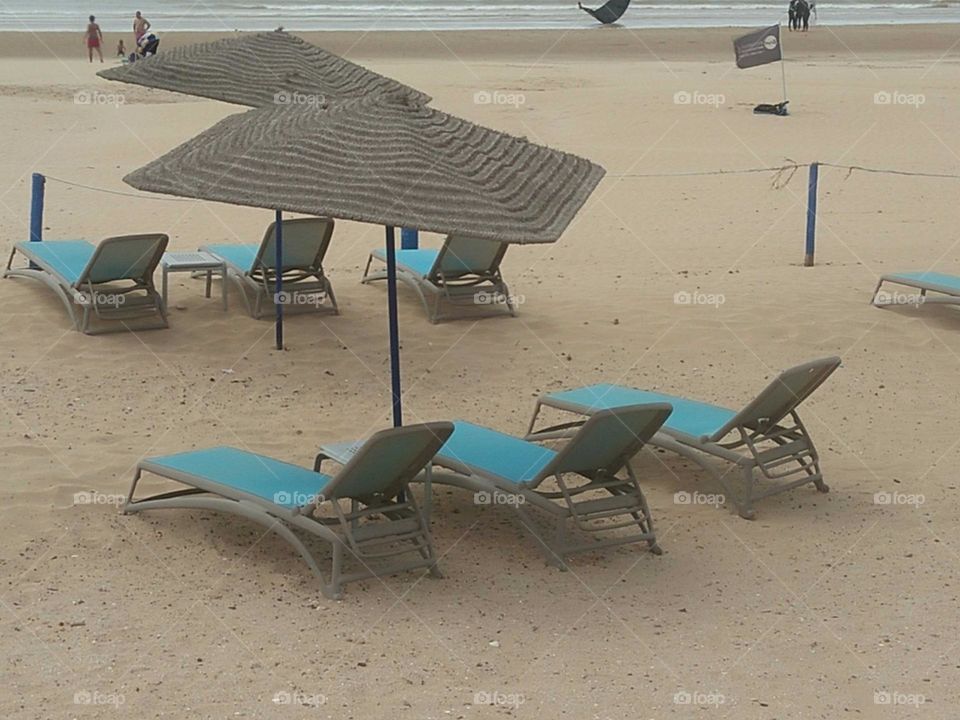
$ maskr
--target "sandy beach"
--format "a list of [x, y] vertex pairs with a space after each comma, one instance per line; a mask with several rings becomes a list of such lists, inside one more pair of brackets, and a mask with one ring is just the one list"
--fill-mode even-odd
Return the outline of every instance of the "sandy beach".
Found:
[[[338, 317], [294, 316], [287, 322], [285, 352], [273, 349], [273, 323], [249, 318], [234, 287], [228, 313], [185, 273], [170, 276], [171, 329], [90, 337], [74, 331], [53, 292], [22, 279], [1, 280], [0, 540], [0, 714], [6, 718], [555, 718], [612, 720], [708, 717], [752, 720], [956, 717], [960, 660], [958, 505], [960, 312], [946, 305], [876, 309], [868, 301], [881, 274], [912, 269], [960, 274], [958, 179], [821, 168], [816, 266], [803, 268], [807, 171], [681, 175], [823, 163], [909, 172], [960, 175], [960, 25], [827, 28], [783, 35], [791, 117], [754, 116], [754, 104], [781, 100], [780, 66], [735, 69], [729, 29], [636, 31], [612, 28], [569, 32], [305, 33], [304, 38], [432, 95], [435, 108], [592, 159], [609, 173], [556, 245], [510, 248], [502, 272], [520, 301], [518, 317], [430, 324], [412, 291], [399, 291], [406, 421], [462, 418], [521, 435], [540, 393], [608, 381], [740, 408], [783, 368], [837, 354], [844, 364], [802, 407], [802, 416], [818, 446], [830, 494], [804, 487], [763, 500], [756, 521], [741, 520], [732, 508], [678, 501], [722, 492], [702, 470], [675, 455], [645, 450], [632, 462], [650, 503], [663, 556], [632, 545], [575, 558], [568, 573], [547, 566], [504, 508], [475, 506], [469, 493], [438, 487], [431, 524], [445, 578], [410, 573], [348, 585], [343, 601], [325, 600], [307, 566], [282, 541], [235, 517], [189, 511], [120, 516], [118, 507], [140, 458], [225, 443], [310, 467], [320, 442], [358, 438], [391, 423], [385, 290], [359, 284], [368, 253], [383, 242], [381, 227], [339, 221], [325, 264], [343, 313]], [[0, 236], [5, 254], [28, 236], [30, 173], [46, 173], [45, 239], [90, 239], [146, 231], [169, 233], [171, 249], [190, 250], [209, 242], [258, 242], [272, 215], [256, 209], [102, 193], [60, 181], [136, 195], [121, 178], [240, 108], [97, 78], [78, 34], [0, 33]], [[170, 33], [164, 48], [213, 36]]]

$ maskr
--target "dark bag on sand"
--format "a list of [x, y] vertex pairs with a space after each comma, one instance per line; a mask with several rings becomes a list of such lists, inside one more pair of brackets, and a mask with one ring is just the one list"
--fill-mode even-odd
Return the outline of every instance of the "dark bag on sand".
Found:
[[756, 114], [769, 114], [781, 116], [786, 116], [789, 114], [786, 106], [790, 101], [785, 101], [775, 104], [759, 104], [752, 110]]

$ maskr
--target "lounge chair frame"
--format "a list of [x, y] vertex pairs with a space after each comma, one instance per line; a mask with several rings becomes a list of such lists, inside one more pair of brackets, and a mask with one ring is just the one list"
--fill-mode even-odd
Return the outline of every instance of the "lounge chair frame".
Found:
[[[699, 437], [665, 426], [649, 440], [650, 445], [672, 451], [694, 462], [718, 482], [743, 519], [756, 519], [756, 501], [811, 483], [819, 492], [826, 493], [830, 488], [823, 480], [819, 454], [796, 408], [840, 366], [840, 357], [829, 357], [798, 365], [780, 374], [759, 395], [712, 435]], [[580, 404], [566, 402], [546, 395], [537, 400], [526, 435], [531, 440], [569, 438], [585, 421], [579, 420], [535, 429], [541, 409], [548, 407], [588, 416], [592, 410]], [[721, 472], [705, 460], [705, 455], [719, 458], [739, 468], [743, 489], [739, 492], [729, 478], [729, 469]], [[757, 472], [773, 485], [759, 491]]]
[[[444, 484], [493, 497], [499, 494], [510, 496], [511, 500], [503, 503], [509, 507], [525, 532], [533, 538], [547, 563], [562, 570], [567, 570], [567, 559], [574, 555], [614, 546], [646, 542], [651, 552], [658, 555], [663, 553], [657, 542], [650, 509], [630, 461], [669, 416], [671, 409], [668, 404], [655, 403], [599, 412], [584, 422], [572, 441], [563, 447], [535, 478], [525, 484], [518, 484], [462, 462], [441, 449], [433, 459], [433, 465], [452, 472], [433, 472], [423, 476], [428, 518], [432, 504], [432, 483]], [[594, 441], [606, 423], [616, 422], [626, 427], [619, 419], [633, 413], [643, 414], [640, 427], [606, 466], [589, 470], [574, 470], [569, 460]], [[322, 446], [313, 467], [318, 470], [327, 458], [341, 463], [354, 445]], [[570, 534], [571, 525], [586, 536], [632, 528], [633, 532], [586, 541]], [[549, 533], [538, 532], [539, 523], [527, 509], [528, 505], [548, 518]], [[556, 482], [557, 490], [540, 489], [541, 484], [551, 479]], [[599, 490], [604, 497], [595, 497]]]
[[[283, 308], [288, 313], [327, 311], [339, 316], [339, 309], [333, 287], [323, 268], [323, 260], [329, 247], [336, 222], [331, 218], [297, 218], [283, 221], [283, 243], [285, 251], [289, 248], [295, 233], [308, 232], [313, 228], [322, 235], [317, 254], [309, 264], [290, 264], [288, 254], [284, 254], [284, 267], [282, 275], [282, 292], [288, 299]], [[228, 276], [238, 287], [249, 315], [257, 320], [273, 313], [277, 274], [275, 266], [275, 222], [271, 222], [266, 230], [251, 267], [238, 266], [227, 258], [219, 256], [210, 245], [198, 249], [209, 253], [224, 261]], [[298, 302], [298, 298], [322, 296], [323, 300], [318, 303]]]
[[[288, 508], [193, 473], [179, 471], [147, 459], [139, 462], [122, 513], [128, 514], [157, 509], [198, 509], [231, 513], [255, 522], [275, 533], [293, 547], [318, 578], [324, 597], [341, 600], [344, 583], [424, 568], [434, 577], [442, 577], [427, 521], [408, 485], [410, 478], [427, 465], [430, 458], [452, 431], [451, 423], [430, 423], [383, 431], [372, 436], [357, 453], [356, 457], [331, 479], [313, 501], [303, 506]], [[381, 492], [351, 498], [347, 488], [357, 466], [377, 450], [377, 444], [414, 433], [434, 438], [406, 468], [401, 468]], [[163, 493], [138, 500], [134, 499], [137, 485], [145, 472], [189, 485], [187, 489]], [[331, 564], [328, 577], [295, 530], [303, 531], [326, 541], [331, 546]], [[355, 560], [362, 568], [353, 572], [344, 572], [345, 559]], [[316, 511], [327, 509], [333, 515], [319, 516]]]
[[[124, 331], [130, 329], [123, 321], [144, 318], [155, 318], [152, 324], [138, 324], [137, 330], [160, 329], [169, 327], [166, 309], [154, 284], [153, 275], [167, 246], [168, 236], [164, 234], [137, 234], [106, 238], [97, 245], [84, 270], [75, 282], [71, 282], [55, 268], [47, 265], [44, 258], [33, 252], [35, 243], [25, 242], [16, 244], [10, 254], [3, 277], [21, 277], [41, 282], [52, 290], [63, 303], [74, 329], [90, 335]], [[141, 241], [154, 241], [148, 252], [143, 272], [133, 277], [106, 279], [100, 277], [98, 267], [118, 245]], [[29, 261], [28, 267], [14, 268], [13, 262], [17, 251]], [[108, 321], [122, 321], [120, 327], [112, 326]], [[94, 326], [94, 320], [106, 322]]]
[[[501, 274], [500, 265], [508, 244], [487, 240], [448, 236], [439, 251], [431, 269], [425, 276], [397, 262], [397, 279], [410, 287], [417, 293], [432, 324], [436, 324], [442, 320], [463, 317], [480, 317], [504, 314], [503, 307], [511, 317], [516, 315], [515, 306], [508, 287]], [[369, 255], [361, 283], [367, 284], [388, 278], [386, 269], [370, 272], [373, 259], [386, 262], [378, 249]], [[488, 307], [490, 312], [477, 312], [478, 307]], [[467, 307], [472, 308], [469, 314], [461, 311]]]
[[[882, 275], [876, 286], [870, 302], [877, 307], [885, 307], [898, 304], [899, 303], [878, 301], [882, 285], [887, 282], [917, 289], [919, 290], [919, 299], [912, 305], [917, 306], [921, 304], [945, 304], [960, 305], [960, 294], [956, 287], [952, 287], [935, 282], [929, 282], [916, 278], [911, 278], [896, 274]], [[928, 292], [940, 293], [929, 297]]]

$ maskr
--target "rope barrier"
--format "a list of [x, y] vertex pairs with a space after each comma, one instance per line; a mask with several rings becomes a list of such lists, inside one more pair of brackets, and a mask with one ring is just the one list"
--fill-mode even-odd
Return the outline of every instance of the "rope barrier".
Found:
[[[781, 166], [751, 168], [730, 170], [694, 171], [657, 173], [639, 173], [611, 174], [611, 178], [650, 178], [673, 177], [712, 176], [748, 174], [771, 172], [777, 173], [775, 183], [777, 187], [783, 187], [789, 182], [795, 172], [802, 167], [807, 167], [810, 163], [797, 163], [790, 160]], [[960, 179], [960, 174], [920, 172], [886, 168], [878, 168], [856, 165], [844, 165], [827, 162], [820, 162], [820, 166], [846, 170], [848, 178], [855, 171], [913, 177], [922, 177], [948, 179]], [[787, 172], [786, 178], [782, 179]]]
[[[809, 167], [807, 209], [807, 221], [804, 266], [814, 266], [816, 214], [819, 172], [821, 166], [847, 171], [843, 181], [847, 181], [855, 172], [941, 179], [960, 179], [960, 174], [926, 172], [822, 162], [799, 163], [786, 157], [783, 164], [778, 166], [748, 168], [729, 170], [689, 171], [658, 173], [626, 173], [608, 177], [620, 179], [739, 175], [765, 173], [774, 173], [770, 184], [772, 189], [781, 189], [787, 186], [801, 167]], [[131, 198], [159, 200], [170, 202], [198, 202], [193, 199], [167, 197], [127, 192], [97, 187], [34, 172], [31, 202], [30, 240], [42, 241], [42, 228], [44, 181], [48, 180], [91, 191]], [[278, 334], [278, 348], [282, 344]]]
[[820, 165], [839, 169], [844, 169], [848, 171], [846, 177], [850, 177], [854, 171], [859, 171], [871, 173], [889, 174], [913, 177], [922, 177], [952, 179], [960, 179], [960, 174], [934, 173], [907, 171], [892, 169], [876, 168], [861, 166], [847, 166], [835, 164], [827, 162], [821, 162]]
[[794, 163], [789, 163], [782, 166], [743, 169], [735, 170], [695, 171], [663, 173], [630, 173], [617, 175], [612, 174], [608, 177], [619, 178], [643, 178], [676, 177], [730, 175], [770, 172], [777, 172], [801, 167], [801, 165]]
[[66, 185], [80, 188], [92, 191], [132, 198], [164, 201], [171, 202], [189, 202], [194, 203], [199, 201], [193, 199], [168, 197], [153, 195], [133, 193], [115, 190], [88, 185], [58, 178], [50, 175], [44, 174], [45, 179]]
[[[741, 175], [746, 174], [775, 173], [770, 186], [774, 189], [780, 189], [788, 185], [798, 170], [803, 167], [807, 167], [810, 163], [799, 163], [788, 159], [783, 165], [729, 170], [689, 171], [658, 173], [634, 173], [612, 174], [607, 177], [621, 179]], [[844, 179], [849, 178], [855, 171], [879, 174], [887, 174], [911, 177], [921, 177], [945, 179], [960, 179], [960, 174], [919, 172], [887, 168], [878, 168], [856, 165], [843, 165], [827, 162], [819, 162], [821, 166], [848, 171]], [[69, 186], [81, 188], [86, 190], [125, 197], [172, 202], [199, 202], [195, 199], [167, 197], [121, 191], [88, 185], [44, 174], [45, 179]]]

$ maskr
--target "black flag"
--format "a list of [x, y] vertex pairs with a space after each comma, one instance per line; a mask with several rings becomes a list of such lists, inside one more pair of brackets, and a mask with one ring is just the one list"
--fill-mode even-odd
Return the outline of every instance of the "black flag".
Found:
[[756, 31], [735, 39], [734, 44], [737, 67], [743, 69], [774, 62], [782, 60], [782, 56], [780, 40], [780, 24]]
[[594, 10], [585, 7], [579, 2], [578, 7], [591, 15], [600, 22], [606, 24], [614, 23], [623, 15], [630, 3], [630, 0], [609, 0], [604, 5]]

